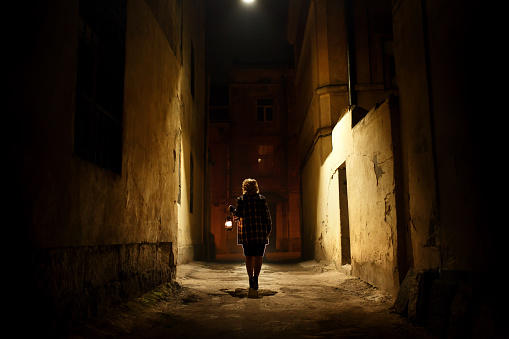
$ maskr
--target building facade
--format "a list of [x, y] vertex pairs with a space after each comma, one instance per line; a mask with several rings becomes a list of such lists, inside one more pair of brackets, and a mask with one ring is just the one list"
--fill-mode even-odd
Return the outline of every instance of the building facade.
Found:
[[13, 27], [24, 21], [26, 26], [11, 35], [7, 43], [9, 47], [8, 97], [9, 183], [6, 190], [11, 196], [7, 209], [15, 221], [5, 235], [12, 240], [6, 250], [10, 258], [7, 268], [9, 288], [24, 291], [23, 296], [13, 296], [12, 305], [28, 305], [37, 315], [33, 325], [39, 332], [56, 332], [68, 323], [99, 314], [127, 299], [138, 296], [160, 284], [174, 281], [177, 263], [187, 261], [201, 251], [205, 148], [204, 12], [203, 1], [112, 1], [78, 0], [72, 1], [41, 1], [29, 6], [15, 5], [8, 21]]
[[298, 142], [302, 204], [302, 257], [334, 262], [338, 267], [398, 297], [400, 311], [419, 323], [427, 325], [439, 335], [446, 333], [460, 336], [492, 331], [496, 320], [497, 297], [489, 292], [489, 272], [500, 261], [495, 236], [497, 227], [487, 212], [487, 170], [471, 155], [490, 145], [485, 122], [480, 116], [483, 90], [473, 85], [481, 80], [482, 66], [477, 60], [484, 60], [481, 50], [472, 47], [469, 41], [482, 12], [473, 2], [416, 1], [410, 0], [374, 1], [292, 0], [289, 9], [288, 39], [295, 47], [295, 118], [299, 124]]
[[[398, 237], [384, 239], [383, 244], [378, 236], [362, 238], [371, 231], [363, 230], [370, 225], [379, 230], [380, 218], [384, 218], [384, 211], [374, 212], [365, 206], [383, 206], [384, 197], [395, 189], [392, 185], [375, 194], [371, 189], [358, 194], [358, 200], [351, 200], [356, 190], [369, 185], [361, 174], [382, 162], [389, 166], [387, 159], [392, 159], [392, 151], [382, 156], [384, 147], [393, 148], [390, 135], [387, 146], [380, 144], [380, 140], [362, 137], [363, 141], [355, 147], [353, 131], [358, 122], [363, 119], [369, 109], [397, 92], [393, 63], [391, 9], [391, 2], [347, 1], [290, 1], [288, 39], [294, 45], [296, 62], [295, 89], [296, 104], [294, 117], [299, 123], [298, 144], [299, 164], [302, 180], [302, 221], [303, 257], [336, 262], [338, 267], [351, 264], [354, 274], [376, 285], [395, 292], [398, 284], [391, 275], [397, 273], [397, 257], [392, 252]], [[348, 195], [343, 193], [343, 201], [340, 209], [339, 176], [344, 174], [343, 185], [348, 181]], [[346, 227], [349, 218], [349, 234], [340, 232], [340, 218]], [[379, 276], [385, 271], [391, 272], [389, 281], [379, 281]], [[351, 154], [360, 151], [361, 147], [371, 150], [362, 155]], [[381, 236], [394, 232], [395, 225], [391, 225]], [[371, 246], [379, 246], [381, 250], [367, 250]], [[356, 215], [360, 216], [357, 222], [351, 219]], [[386, 117], [389, 126], [392, 119]], [[375, 277], [376, 282], [366, 277]], [[351, 238], [356, 233], [359, 237]], [[394, 205], [392, 211], [397, 212]], [[394, 181], [393, 175], [389, 182]]]
[[228, 204], [236, 205], [236, 198], [242, 194], [242, 181], [247, 178], [255, 178], [258, 182], [261, 192], [267, 199], [271, 213], [273, 228], [267, 249], [267, 258], [274, 257], [275, 253], [284, 253], [299, 257], [301, 248], [300, 231], [299, 179], [296, 165], [295, 138], [295, 126], [289, 121], [293, 105], [293, 96], [287, 92], [293, 85], [293, 71], [288, 68], [261, 69], [256, 67], [232, 68], [229, 85], [218, 92], [212, 91], [210, 113], [211, 117], [209, 143], [211, 162], [211, 184], [212, 200], [211, 233], [215, 240], [214, 251], [217, 258], [237, 257], [242, 254], [242, 247], [237, 245], [237, 230], [225, 231], [224, 223]]

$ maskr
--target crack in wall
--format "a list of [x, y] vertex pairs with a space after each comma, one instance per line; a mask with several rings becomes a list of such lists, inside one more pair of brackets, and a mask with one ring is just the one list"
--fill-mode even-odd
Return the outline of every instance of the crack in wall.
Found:
[[385, 173], [382, 168], [378, 163], [377, 154], [374, 154], [372, 160], [375, 174], [377, 182], [377, 186], [378, 186], [379, 180]]

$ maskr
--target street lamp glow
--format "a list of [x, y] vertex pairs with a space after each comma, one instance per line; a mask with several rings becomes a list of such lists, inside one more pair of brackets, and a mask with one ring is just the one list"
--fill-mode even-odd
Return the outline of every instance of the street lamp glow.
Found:
[[242, 0], [243, 2], [249, 4], [254, 3], [254, 0]]

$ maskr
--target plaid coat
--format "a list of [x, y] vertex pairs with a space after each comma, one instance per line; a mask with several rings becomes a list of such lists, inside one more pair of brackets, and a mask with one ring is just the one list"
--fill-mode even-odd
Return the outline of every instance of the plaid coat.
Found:
[[241, 219], [238, 225], [238, 244], [247, 245], [268, 244], [268, 238], [272, 229], [272, 223], [269, 209], [265, 197], [259, 194], [245, 195], [238, 197], [235, 215]]

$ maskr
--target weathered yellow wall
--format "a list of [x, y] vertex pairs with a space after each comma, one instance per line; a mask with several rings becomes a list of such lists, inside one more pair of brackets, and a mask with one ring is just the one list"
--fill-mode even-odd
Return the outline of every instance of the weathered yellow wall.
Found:
[[303, 171], [303, 219], [305, 240], [310, 242], [309, 250], [316, 260], [322, 260], [335, 263], [337, 268], [341, 269], [342, 262], [341, 251], [341, 240], [338, 168], [346, 163], [351, 253], [351, 270], [354, 275], [374, 285], [395, 294], [399, 285], [397, 249], [397, 224], [396, 183], [394, 169], [393, 138], [390, 106], [388, 98], [380, 107], [372, 109], [353, 129], [351, 112], [347, 111], [334, 128], [330, 137], [333, 150], [327, 155], [325, 160], [316, 159], [320, 154], [321, 138], [317, 143], [314, 151]]
[[[74, 120], [78, 31], [78, 1], [62, 1], [42, 2], [33, 7], [13, 10], [13, 18], [28, 16], [35, 20], [12, 41], [16, 57], [11, 60], [12, 69], [9, 73], [10, 93], [8, 103], [11, 147], [8, 156], [12, 180], [7, 189], [13, 196], [10, 208], [18, 218], [8, 237], [21, 254], [10, 262], [11, 284], [29, 292], [26, 297], [41, 316], [41, 330], [71, 319], [78, 319], [94, 315], [127, 298], [134, 297], [158, 285], [173, 280], [178, 256], [177, 242], [179, 222], [192, 237], [183, 239], [183, 246], [201, 244], [202, 198], [204, 163], [204, 63], [203, 16], [198, 15], [203, 8], [202, 1], [185, 1], [187, 21], [183, 25], [183, 51], [180, 50], [181, 24], [182, 13], [176, 2], [168, 0], [153, 1], [129, 0], [127, 6], [124, 93], [124, 107], [122, 125], [122, 171], [118, 174], [99, 168], [73, 154]], [[179, 215], [179, 151], [183, 148], [183, 190], [188, 189], [189, 154], [193, 153], [195, 173], [194, 183], [195, 197], [194, 213], [190, 215], [187, 209]], [[196, 87], [194, 100], [190, 96], [189, 43], [192, 37], [195, 49]]]
[[[179, 107], [178, 111], [181, 119], [180, 152], [181, 170], [180, 168], [181, 197], [179, 205], [178, 250], [178, 263], [185, 263], [201, 257], [203, 253], [203, 208], [205, 169], [205, 132], [206, 128], [205, 121], [205, 91], [206, 87], [204, 63], [205, 55], [204, 25], [205, 21], [204, 12], [204, 5], [202, 0], [182, 1], [184, 23], [182, 49], [183, 57], [182, 80], [180, 84]], [[191, 68], [192, 48], [194, 52], [194, 95], [191, 91], [192, 84], [191, 80], [192, 72]]]
[[20, 87], [24, 87], [21, 95], [31, 96], [32, 100], [19, 102], [18, 110], [26, 122], [32, 121], [26, 130], [30, 136], [22, 145], [26, 160], [21, 171], [29, 194], [31, 221], [30, 237], [36, 247], [69, 246], [84, 246], [138, 242], [175, 241], [177, 177], [172, 151], [176, 148], [180, 121], [177, 113], [181, 77], [180, 64], [145, 1], [129, 1], [127, 24], [124, 97], [122, 174], [118, 175], [103, 170], [73, 155], [73, 124], [75, 67], [77, 4], [55, 5], [54, 14], [48, 9], [48, 16], [60, 16], [50, 25], [41, 27], [43, 31], [54, 30], [43, 36], [38, 50], [32, 55], [34, 62], [23, 66], [27, 77]]
[[[345, 19], [348, 14], [345, 1], [310, 1], [307, 8], [302, 8], [307, 19], [289, 30], [295, 34], [291, 39], [302, 39], [296, 41], [297, 62], [295, 83], [296, 95], [296, 118], [300, 125], [298, 140], [298, 148], [302, 173], [302, 194], [303, 220], [302, 227], [304, 256], [319, 259], [338, 260], [338, 243], [339, 231], [333, 229], [340, 226], [335, 220], [340, 212], [327, 210], [336, 204], [328, 199], [337, 199], [338, 195], [331, 195], [331, 189], [337, 190], [330, 182], [329, 178], [336, 176], [335, 172], [342, 163], [336, 164], [332, 171], [328, 168], [323, 172], [331, 153], [336, 152], [338, 145], [333, 146], [331, 132], [349, 104], [349, 95], [347, 64], [347, 29]], [[380, 46], [374, 45], [380, 37], [371, 35], [369, 24], [366, 15], [373, 6], [369, 1], [359, 1], [353, 3], [354, 25], [355, 33], [353, 42], [357, 49], [352, 54], [353, 73], [360, 73], [354, 80], [351, 89], [357, 99], [354, 104], [368, 109], [389, 95], [390, 91], [384, 88], [382, 73]], [[376, 27], [387, 27], [376, 21]], [[297, 18], [303, 13], [293, 13]], [[390, 8], [387, 2], [382, 5]], [[333, 244], [331, 250], [328, 244]], [[320, 214], [328, 216], [322, 218]]]
[[124, 163], [122, 176], [126, 182], [125, 186], [129, 188], [125, 201], [126, 229], [123, 230], [124, 237], [130, 237], [123, 241], [136, 242], [142, 239], [148, 242], [165, 240], [176, 242], [177, 211], [175, 202], [178, 188], [178, 176], [176, 160], [172, 156], [173, 151], [178, 151], [178, 140], [180, 124], [179, 107], [180, 86], [182, 75], [180, 68], [180, 61], [170, 47], [168, 41], [155, 20], [153, 13], [144, 1], [130, 1], [129, 10], [127, 40], [125, 88], [124, 139]]
[[351, 156], [352, 148], [351, 113], [347, 110], [343, 116], [334, 127], [331, 137], [332, 151], [324, 162], [319, 171], [320, 175], [318, 184], [319, 190], [318, 202], [317, 206], [321, 206], [317, 218], [319, 246], [320, 250], [316, 253], [319, 259], [334, 262], [339, 270], [342, 261], [341, 254], [341, 243], [340, 218], [339, 187], [338, 168], [346, 163], [348, 164], [347, 159]]
[[399, 286], [399, 281], [397, 257], [397, 214], [396, 195], [401, 193], [396, 190], [396, 180], [394, 168], [394, 148], [390, 106], [389, 98], [377, 109], [372, 109], [352, 130], [352, 153], [347, 159], [348, 202], [350, 221], [350, 232], [352, 259], [352, 273], [373, 285], [388, 291], [395, 295]]

